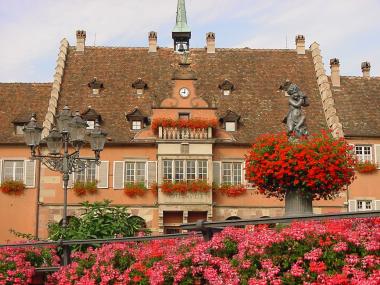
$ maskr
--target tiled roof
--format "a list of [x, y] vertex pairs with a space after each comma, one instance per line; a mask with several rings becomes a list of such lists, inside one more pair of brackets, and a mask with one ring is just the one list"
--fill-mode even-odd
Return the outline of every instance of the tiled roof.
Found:
[[25, 121], [28, 117], [30, 119], [32, 112], [36, 113], [38, 122], [41, 126], [48, 107], [48, 103], [50, 96], [51, 87], [52, 83], [0, 83], [0, 120], [1, 124], [0, 137], [0, 144], [9, 143], [24, 143], [23, 135], [15, 135], [14, 125], [13, 122]]
[[[263, 133], [285, 131], [285, 125], [281, 124], [288, 111], [288, 99], [278, 89], [281, 83], [288, 79], [297, 84], [310, 100], [310, 106], [305, 108], [309, 130], [313, 132], [327, 127], [318, 90], [314, 68], [310, 52], [306, 50], [306, 55], [297, 55], [294, 50], [257, 50], [245, 49], [217, 49], [215, 54], [207, 54], [205, 49], [191, 49], [189, 59], [197, 77], [195, 83], [197, 94], [209, 102], [216, 101], [219, 116], [223, 116], [229, 109], [241, 116], [239, 130], [233, 134], [237, 142], [248, 143], [258, 135]], [[84, 53], [76, 53], [74, 47], [69, 47], [58, 106], [59, 111], [66, 104], [83, 112], [89, 105], [101, 115], [104, 122], [102, 126], [107, 131], [113, 142], [121, 143], [130, 142], [135, 133], [130, 131], [125, 115], [138, 107], [141, 112], [149, 116], [152, 112], [151, 107], [153, 99], [160, 101], [171, 95], [173, 84], [172, 77], [180, 59], [180, 55], [176, 54], [169, 48], [161, 48], [155, 53], [148, 53], [148, 48], [126, 48], [86, 47]], [[131, 84], [139, 77], [150, 86], [141, 97], [137, 95]], [[87, 83], [95, 77], [105, 85], [99, 95], [94, 96]], [[232, 82], [235, 88], [229, 96], [224, 96], [218, 86], [225, 78]]]
[[349, 137], [350, 136], [373, 136], [380, 137], [380, 77], [372, 77], [369, 79], [361, 77], [355, 77], [341, 76], [341, 88], [332, 88], [337, 113], [342, 123], [345, 136]]

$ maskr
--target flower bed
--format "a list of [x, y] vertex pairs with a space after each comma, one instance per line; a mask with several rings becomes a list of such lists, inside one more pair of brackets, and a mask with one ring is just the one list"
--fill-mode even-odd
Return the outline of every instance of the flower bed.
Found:
[[124, 188], [124, 192], [127, 196], [131, 197], [142, 196], [146, 193], [148, 189], [145, 186], [143, 182], [139, 182], [141, 183], [126, 183]]
[[161, 191], [166, 194], [172, 194], [177, 193], [181, 194], [192, 193], [206, 193], [210, 191], [211, 190], [211, 186], [205, 181], [201, 180], [197, 180], [193, 181], [186, 182], [186, 181], [175, 182], [167, 181], [161, 184]]
[[352, 148], [342, 139], [334, 139], [329, 133], [323, 132], [321, 134], [302, 138], [297, 141], [290, 140], [286, 134], [264, 135], [258, 138], [254, 143], [246, 158], [246, 174], [247, 180], [257, 187], [260, 193], [264, 194], [268, 197], [276, 197], [282, 199], [288, 191], [296, 191], [313, 199], [330, 199], [334, 198], [349, 185], [350, 185], [354, 178], [354, 167], [356, 163], [356, 159], [351, 150]]
[[214, 188], [215, 192], [218, 192], [229, 197], [234, 197], [242, 195], [246, 193], [247, 191], [247, 190], [246, 186], [242, 185], [237, 185], [223, 184], [218, 187]]
[[31, 283], [36, 267], [42, 267], [59, 266], [59, 260], [54, 247], [35, 247], [15, 248], [5, 247], [0, 249], [0, 284], [4, 284], [8, 285], [15, 284], [24, 285]]
[[78, 196], [82, 196], [86, 194], [93, 194], [97, 193], [97, 181], [87, 181], [89, 182], [76, 181], [74, 184], [73, 189], [74, 193]]
[[355, 171], [356, 170], [360, 173], [371, 173], [376, 171], [377, 170], [377, 166], [376, 164], [371, 162], [372, 161], [365, 161], [363, 162], [358, 162], [355, 167]]
[[72, 265], [62, 268], [50, 278], [49, 284], [151, 284], [155, 285], [166, 284], [192, 284], [200, 278], [203, 284], [247, 284], [251, 285], [286, 284], [316, 285], [320, 284], [343, 285], [350, 284], [373, 285], [380, 284], [380, 218], [335, 220], [320, 222], [298, 222], [281, 229], [273, 229], [266, 226], [252, 226], [247, 229], [229, 228], [215, 235], [211, 241], [205, 242], [199, 237], [192, 237], [184, 239], [159, 240], [143, 243], [132, 242], [120, 244], [109, 244], [97, 249], [91, 249], [84, 253], [74, 253]]
[[194, 118], [186, 120], [177, 119], [161, 118], [157, 118], [153, 120], [152, 125], [152, 130], [157, 131], [159, 126], [166, 127], [188, 128], [193, 129], [201, 129], [210, 127], [215, 128], [217, 125], [217, 121], [216, 119], [212, 119]]
[[6, 180], [2, 182], [0, 186], [1, 192], [8, 194], [20, 195], [24, 193], [25, 189], [25, 185], [22, 181]]

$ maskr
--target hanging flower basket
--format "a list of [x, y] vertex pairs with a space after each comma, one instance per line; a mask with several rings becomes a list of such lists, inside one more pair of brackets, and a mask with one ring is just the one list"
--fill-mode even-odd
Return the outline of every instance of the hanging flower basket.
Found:
[[24, 193], [26, 187], [24, 183], [22, 181], [6, 180], [2, 182], [0, 186], [1, 192], [5, 193], [6, 194], [20, 195]]
[[[276, 197], [282, 199], [291, 197], [297, 200], [293, 195], [301, 195], [311, 200], [316, 199], [332, 199], [336, 197], [350, 185], [354, 179], [356, 159], [352, 152], [352, 147], [343, 139], [334, 139], [329, 133], [323, 132], [320, 134], [301, 138], [298, 140], [289, 140], [285, 133], [272, 135], [265, 135], [260, 137], [254, 142], [250, 151], [246, 156], [246, 177], [248, 181], [258, 188], [258, 191], [268, 197]], [[289, 202], [287, 209], [291, 209]], [[288, 210], [285, 214], [289, 214]]]
[[128, 196], [132, 198], [138, 196], [143, 196], [149, 190], [145, 187], [144, 183], [140, 182], [141, 183], [126, 183], [124, 189], [124, 193]]
[[74, 193], [78, 196], [82, 196], [88, 194], [96, 194], [98, 190], [97, 185], [97, 181], [87, 182], [78, 181], [74, 183], [73, 189]]
[[187, 181], [189, 182], [183, 181], [175, 182], [167, 181], [161, 184], [161, 191], [166, 194], [170, 195], [171, 194], [180, 193], [178, 194], [195, 193], [206, 193], [210, 191], [211, 190], [211, 186], [205, 181], [201, 180], [197, 180], [193, 181]]
[[218, 187], [214, 188], [214, 191], [222, 194], [229, 197], [235, 197], [240, 196], [246, 193], [247, 191], [247, 187], [243, 185], [237, 185], [223, 184]]
[[377, 166], [376, 164], [371, 162], [372, 161], [365, 161], [363, 162], [358, 162], [355, 167], [355, 170], [359, 172], [360, 173], [371, 173], [376, 171], [377, 170]]

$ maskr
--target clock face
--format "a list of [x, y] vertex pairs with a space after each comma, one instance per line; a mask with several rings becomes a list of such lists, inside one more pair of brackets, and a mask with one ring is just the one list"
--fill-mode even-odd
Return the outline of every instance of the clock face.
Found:
[[180, 89], [179, 92], [179, 93], [182, 98], [186, 98], [188, 97], [190, 93], [189, 89], [188, 89], [184, 87]]

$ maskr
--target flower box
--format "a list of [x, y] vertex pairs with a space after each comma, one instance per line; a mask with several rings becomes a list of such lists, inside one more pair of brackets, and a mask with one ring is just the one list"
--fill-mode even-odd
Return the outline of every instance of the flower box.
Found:
[[220, 193], [229, 197], [235, 197], [240, 196], [246, 193], [247, 191], [247, 187], [243, 185], [237, 185], [223, 184], [218, 187], [214, 188], [214, 191], [218, 193]]
[[26, 186], [25, 185], [22, 181], [8, 180], [6, 180], [2, 182], [0, 186], [1, 192], [8, 194], [19, 195], [23, 194], [25, 190]]
[[98, 190], [97, 185], [97, 181], [87, 182], [78, 181], [74, 183], [73, 189], [74, 193], [78, 196], [82, 196], [86, 194], [93, 194], [97, 193]]
[[167, 127], [184, 129], [187, 128], [192, 130], [199, 129], [215, 128], [217, 125], [217, 121], [218, 120], [214, 119], [192, 118], [187, 120], [178, 119], [160, 118], [155, 118], [152, 123], [152, 127], [153, 131], [157, 132], [159, 127]]
[[189, 182], [183, 181], [175, 182], [167, 181], [161, 184], [161, 191], [166, 194], [170, 195], [171, 194], [177, 193], [181, 194], [192, 193], [206, 193], [210, 191], [211, 190], [211, 186], [205, 181], [201, 180], [196, 180], [192, 181], [187, 181]]
[[358, 162], [355, 166], [355, 170], [359, 172], [360, 173], [371, 173], [376, 171], [377, 170], [377, 166], [376, 164], [371, 162], [372, 161], [365, 161], [363, 162]]
[[143, 182], [138, 182], [140, 183], [126, 183], [124, 188], [124, 192], [127, 196], [132, 197], [141, 196], [145, 195], [145, 194], [148, 190], [145, 186]]

